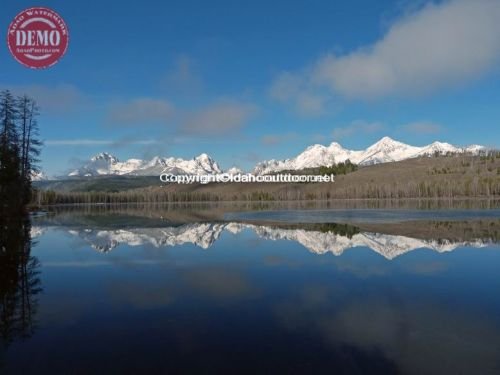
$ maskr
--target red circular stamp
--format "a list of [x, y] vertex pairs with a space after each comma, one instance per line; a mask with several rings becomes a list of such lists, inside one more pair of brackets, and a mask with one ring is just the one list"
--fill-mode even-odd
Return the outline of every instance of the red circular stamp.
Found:
[[60, 58], [64, 55], [68, 47], [69, 37], [68, 29], [63, 19], [54, 11], [50, 9], [42, 7], [34, 7], [22, 11], [16, 16], [9, 26], [7, 36], [7, 41], [10, 52], [17, 61], [27, 67], [36, 69], [47, 68], [57, 63]]

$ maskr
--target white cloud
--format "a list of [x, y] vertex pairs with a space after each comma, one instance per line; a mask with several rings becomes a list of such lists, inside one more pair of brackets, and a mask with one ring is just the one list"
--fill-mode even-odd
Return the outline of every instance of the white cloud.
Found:
[[368, 122], [357, 120], [346, 126], [342, 127], [337, 127], [332, 131], [332, 135], [334, 140], [339, 140], [359, 134], [372, 134], [380, 132], [386, 129], [385, 125], [381, 123], [377, 122]]
[[329, 97], [310, 85], [305, 74], [296, 74], [288, 72], [283, 72], [278, 76], [269, 89], [269, 94], [272, 99], [282, 103], [289, 104], [296, 113], [302, 116], [318, 116], [326, 113]]
[[256, 106], [252, 104], [233, 101], [222, 101], [198, 110], [191, 114], [187, 115], [180, 128], [180, 132], [184, 134], [195, 135], [204, 135], [206, 136], [233, 133], [239, 130], [255, 115], [258, 110]]
[[[115, 126], [120, 125], [142, 126], [149, 125], [168, 125], [160, 128], [159, 138], [164, 143], [181, 142], [187, 138], [192, 142], [192, 137], [205, 136], [213, 136], [228, 135], [242, 129], [259, 110], [254, 104], [230, 99], [221, 98], [208, 105], [186, 109], [180, 107], [176, 109], [169, 101], [159, 98], [138, 98], [131, 100], [114, 103], [109, 106], [107, 117], [107, 122]], [[133, 143], [133, 138], [125, 140], [128, 144]]]
[[443, 131], [443, 127], [441, 125], [431, 122], [425, 121], [421, 121], [419, 122], [415, 122], [404, 125], [402, 127], [403, 130], [410, 133], [422, 135], [420, 134], [437, 134]]
[[35, 99], [41, 110], [41, 114], [63, 114], [74, 111], [83, 107], [90, 103], [89, 98], [80, 91], [76, 86], [69, 84], [45, 85], [39, 85], [35, 84], [29, 85], [15, 85], [1, 84], [0, 89], [9, 89], [14, 95], [23, 95], [25, 94]]
[[[51, 146], [88, 146], [111, 145], [115, 145], [123, 142], [122, 141], [110, 140], [88, 139], [64, 139], [60, 140], [48, 140], [44, 141], [44, 145]], [[128, 144], [145, 145], [149, 145], [159, 143], [155, 140], [130, 140], [125, 142]]]
[[302, 91], [302, 86], [304, 85], [303, 78], [299, 75], [288, 72], [283, 72], [276, 78], [271, 86], [269, 91], [269, 95], [274, 99], [281, 102], [285, 102], [296, 97], [296, 95]]
[[265, 145], [274, 145], [285, 142], [291, 141], [298, 138], [298, 134], [294, 132], [288, 132], [290, 133], [280, 134], [271, 134], [265, 135], [261, 138], [261, 142]]
[[107, 118], [108, 122], [118, 125], [134, 125], [157, 124], [164, 124], [172, 117], [175, 111], [173, 104], [164, 99], [148, 98], [136, 98], [127, 102], [115, 103], [110, 106]]
[[275, 80], [271, 89], [271, 96], [282, 101], [297, 100], [303, 93], [310, 95], [320, 93], [323, 88], [329, 89], [331, 95], [340, 95], [345, 97], [366, 99], [394, 95], [419, 95], [470, 81], [493, 69], [500, 60], [500, 0], [452, 0], [438, 4], [430, 3], [416, 11], [405, 15], [394, 23], [383, 37], [373, 44], [345, 54], [332, 54], [324, 56], [310, 66], [296, 73], [284, 73]]
[[173, 67], [161, 81], [162, 87], [169, 92], [172, 92], [191, 95], [200, 93], [204, 87], [203, 81], [197, 69], [197, 66], [193, 59], [183, 54], [176, 59]]

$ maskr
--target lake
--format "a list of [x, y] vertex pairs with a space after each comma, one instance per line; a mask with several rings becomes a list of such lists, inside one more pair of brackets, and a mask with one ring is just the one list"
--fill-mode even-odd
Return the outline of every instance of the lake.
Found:
[[417, 208], [405, 206], [380, 209], [341, 207], [252, 207], [244, 205], [235, 210], [207, 205], [180, 205], [160, 208], [90, 207], [64, 208], [33, 216], [20, 230], [2, 230], [3, 246], [0, 263], [0, 324], [1, 332], [0, 373], [12, 374], [165, 373], [228, 373], [451, 374], [500, 374], [500, 212], [497, 207]]

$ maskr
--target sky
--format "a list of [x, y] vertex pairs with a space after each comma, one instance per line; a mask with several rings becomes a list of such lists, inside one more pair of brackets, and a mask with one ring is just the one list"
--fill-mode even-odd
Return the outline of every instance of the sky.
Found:
[[[61, 175], [103, 150], [120, 158], [149, 158], [156, 155], [191, 158], [202, 153], [210, 154], [224, 169], [236, 166], [247, 170], [261, 160], [293, 157], [311, 144], [328, 144], [335, 141], [350, 149], [363, 149], [385, 136], [419, 146], [438, 140], [458, 145], [478, 144], [500, 148], [500, 0], [454, 0], [450, 1], [370, 0], [272, 0], [155, 1], [97, 0], [76, 1], [45, 0], [43, 4], [61, 14], [69, 29], [70, 40], [67, 54], [55, 65], [45, 70], [31, 70], [14, 61], [5, 42], [0, 51], [0, 88], [33, 96], [41, 106], [40, 129], [44, 144], [41, 167], [49, 176]], [[4, 0], [1, 5], [0, 26], [5, 41], [8, 26], [17, 13], [36, 4], [23, 0]]]

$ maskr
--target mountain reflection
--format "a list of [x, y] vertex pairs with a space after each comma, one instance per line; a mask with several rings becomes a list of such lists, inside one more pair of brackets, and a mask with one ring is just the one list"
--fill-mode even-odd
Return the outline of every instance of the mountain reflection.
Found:
[[29, 218], [16, 215], [2, 214], [0, 218], [0, 338], [4, 349], [17, 338], [28, 338], [33, 334], [36, 325], [35, 318], [37, 310], [37, 301], [36, 297], [41, 291], [41, 282], [39, 276], [39, 270], [40, 264], [37, 258], [31, 255], [31, 248], [32, 244], [30, 236], [31, 228]]
[[[469, 221], [443, 222], [443, 221], [376, 225], [370, 224], [355, 226], [347, 224], [328, 223], [316, 224], [291, 224], [263, 225], [251, 223], [231, 222], [205, 222], [166, 226], [143, 226], [131, 227], [127, 226], [111, 227], [103, 225], [76, 226], [72, 225], [54, 227], [84, 240], [93, 248], [100, 252], [106, 253], [122, 245], [135, 246], [171, 247], [187, 244], [191, 244], [207, 250], [225, 233], [236, 235], [246, 231], [252, 232], [261, 239], [273, 241], [292, 241], [300, 244], [313, 253], [318, 254], [330, 253], [339, 256], [349, 249], [359, 247], [369, 248], [389, 260], [414, 250], [425, 248], [441, 253], [465, 246], [478, 248], [487, 246], [498, 242], [500, 230], [500, 220]], [[42, 234], [47, 227], [41, 225], [33, 227], [31, 234], [35, 237]]]

